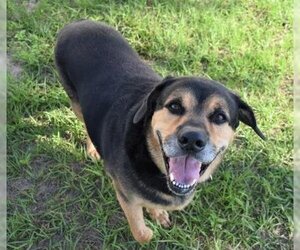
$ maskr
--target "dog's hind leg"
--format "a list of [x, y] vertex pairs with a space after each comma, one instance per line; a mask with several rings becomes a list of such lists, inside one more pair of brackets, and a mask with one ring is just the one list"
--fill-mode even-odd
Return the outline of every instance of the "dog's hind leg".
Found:
[[143, 207], [137, 204], [126, 202], [122, 197], [117, 190], [117, 197], [120, 204], [124, 212], [129, 224], [132, 233], [134, 238], [140, 243], [143, 244], [148, 242], [152, 239], [153, 235], [153, 234], [152, 230], [145, 225], [145, 223], [143, 213]]
[[[92, 142], [89, 136], [85, 126], [85, 130], [86, 130], [87, 137], [86, 141], [87, 153], [89, 157], [95, 160], [100, 160], [100, 155], [99, 153]], [[79, 120], [83, 122], [84, 124], [85, 125], [84, 121], [83, 117], [79, 103], [75, 101], [71, 101], [71, 104], [73, 111]]]
[[[65, 70], [63, 61], [63, 56], [64, 46], [61, 46], [57, 44], [57, 46], [55, 50], [55, 60], [56, 64], [61, 80], [62, 85], [64, 88], [71, 101], [71, 104], [73, 111], [79, 120], [83, 122], [85, 126], [85, 124], [80, 105], [78, 101], [78, 98], [76, 90], [72, 82], [69, 78], [68, 75]], [[87, 154], [93, 159], [98, 160], [100, 159], [100, 155], [97, 151], [90, 138], [87, 131], [86, 126], [85, 127], [85, 128], [87, 136], [86, 144], [87, 148]]]

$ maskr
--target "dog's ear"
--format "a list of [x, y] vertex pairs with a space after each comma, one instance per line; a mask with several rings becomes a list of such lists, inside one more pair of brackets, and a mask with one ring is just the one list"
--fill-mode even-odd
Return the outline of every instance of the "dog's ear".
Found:
[[156, 102], [155, 102], [159, 96], [161, 92], [164, 88], [168, 86], [176, 80], [176, 78], [169, 76], [168, 76], [162, 80], [162, 82], [157, 85], [142, 101], [140, 105], [140, 106], [135, 114], [133, 119], [133, 123], [135, 124], [141, 121], [149, 111], [154, 111], [155, 106]]
[[257, 125], [256, 119], [253, 111], [251, 107], [245, 102], [237, 95], [233, 94], [234, 99], [238, 107], [238, 120], [251, 127], [256, 133], [256, 134], [264, 140], [266, 140], [266, 138], [260, 130]]

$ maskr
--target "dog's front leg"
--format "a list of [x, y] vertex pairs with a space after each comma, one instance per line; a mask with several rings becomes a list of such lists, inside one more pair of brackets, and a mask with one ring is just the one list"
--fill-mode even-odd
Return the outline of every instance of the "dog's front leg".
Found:
[[153, 235], [153, 234], [152, 230], [145, 225], [145, 223], [143, 213], [143, 207], [134, 203], [130, 203], [125, 201], [124, 200], [117, 192], [117, 197], [120, 204], [124, 212], [129, 224], [132, 233], [134, 238], [141, 244], [146, 243], [150, 241]]
[[148, 208], [146, 209], [152, 219], [156, 221], [158, 223], [162, 225], [162, 226], [167, 228], [171, 226], [172, 224], [169, 218], [169, 216], [168, 212], [162, 209], [156, 208]]

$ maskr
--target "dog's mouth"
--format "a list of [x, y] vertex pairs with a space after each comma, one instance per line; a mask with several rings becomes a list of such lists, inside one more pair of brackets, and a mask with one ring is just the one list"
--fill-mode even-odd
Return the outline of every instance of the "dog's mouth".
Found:
[[186, 195], [192, 192], [197, 184], [200, 178], [205, 172], [208, 168], [212, 161], [208, 163], [204, 163], [198, 160], [190, 155], [185, 155], [177, 157], [168, 157], [165, 153], [163, 149], [161, 136], [158, 130], [157, 133], [159, 139], [160, 145], [164, 160], [167, 172], [167, 179], [169, 188], [174, 194], [179, 195]]
[[185, 195], [189, 193], [194, 189], [200, 178], [208, 168], [209, 164], [205, 164], [199, 161], [193, 157], [189, 155], [184, 155], [184, 156], [168, 158], [169, 157], [165, 157], [165, 164], [167, 169], [168, 177], [168, 185], [171, 191], [178, 195]]

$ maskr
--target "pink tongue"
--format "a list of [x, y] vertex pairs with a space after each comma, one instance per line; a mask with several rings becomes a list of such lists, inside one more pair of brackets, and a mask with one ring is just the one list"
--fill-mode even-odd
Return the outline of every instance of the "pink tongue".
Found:
[[169, 173], [173, 175], [175, 181], [180, 184], [190, 185], [192, 184], [200, 178], [199, 174], [201, 167], [201, 162], [190, 156], [182, 156], [180, 157], [174, 157], [169, 159], [169, 164], [170, 170], [169, 168]]

